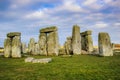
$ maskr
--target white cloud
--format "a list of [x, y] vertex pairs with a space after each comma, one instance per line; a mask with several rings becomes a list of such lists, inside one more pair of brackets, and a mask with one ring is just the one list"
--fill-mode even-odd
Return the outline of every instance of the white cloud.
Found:
[[89, 9], [98, 10], [102, 8], [103, 7], [102, 3], [101, 5], [99, 0], [86, 0], [83, 2], [83, 6], [87, 7]]
[[114, 26], [120, 27], [120, 22], [116, 23], [114, 23]]
[[72, 13], [86, 13], [87, 11], [86, 10], [81, 8], [80, 5], [77, 4], [76, 0], [65, 1], [65, 0], [63, 2], [63, 4], [56, 6], [52, 8], [43, 8], [30, 13], [25, 15], [25, 17], [23, 16], [25, 19], [42, 19], [43, 20], [53, 18], [53, 19], [51, 20], [56, 19], [58, 20], [60, 16], [59, 17], [54, 15], [58, 14], [61, 13], [61, 14], [65, 12]]
[[105, 4], [106, 3], [111, 6], [115, 7], [119, 7], [120, 9], [120, 1], [118, 0], [105, 0]]
[[113, 1], [111, 0], [104, 0], [105, 3], [109, 3]]
[[103, 22], [98, 22], [93, 26], [96, 28], [104, 28], [108, 27], [108, 24]]
[[30, 19], [38, 19], [46, 17], [48, 15], [45, 15], [44, 11], [38, 11], [31, 13], [25, 16], [25, 18]]
[[29, 3], [29, 5], [34, 1], [32, 0], [11, 0], [11, 4], [10, 8], [12, 9], [16, 9], [20, 7], [27, 6]]
[[58, 7], [62, 9], [63, 9], [74, 12], [82, 12], [84, 10], [80, 7], [81, 6], [76, 3], [76, 0], [72, 0], [66, 1], [64, 0], [62, 7]]
[[90, 5], [94, 3], [96, 3], [97, 0], [84, 0], [86, 1], [82, 4], [85, 5]]

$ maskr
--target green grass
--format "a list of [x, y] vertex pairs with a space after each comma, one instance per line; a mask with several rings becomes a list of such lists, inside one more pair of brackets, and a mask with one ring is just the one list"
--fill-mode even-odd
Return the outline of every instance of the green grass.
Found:
[[[120, 80], [120, 56], [106, 57], [100, 57], [88, 55], [82, 55], [78, 56], [73, 56], [68, 58], [64, 58], [60, 56], [56, 57], [52, 57], [53, 61], [52, 62], [47, 64], [33, 63], [25, 63], [24, 60], [26, 58], [14, 59], [10, 58], [6, 58], [0, 57], [0, 80]], [[36, 58], [43, 58], [43, 56], [33, 56]]]

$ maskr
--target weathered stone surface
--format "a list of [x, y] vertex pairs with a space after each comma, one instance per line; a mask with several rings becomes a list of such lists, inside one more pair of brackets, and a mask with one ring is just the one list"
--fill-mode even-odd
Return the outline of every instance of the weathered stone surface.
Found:
[[22, 43], [22, 53], [27, 53], [27, 50], [26, 43]]
[[40, 47], [39, 49], [39, 44], [37, 43], [35, 43], [35, 54], [33, 55], [37, 55], [40, 54], [40, 49], [39, 51]]
[[59, 55], [66, 55], [66, 53], [65, 48], [60, 48], [59, 51]]
[[81, 54], [89, 54], [87, 51], [83, 50], [81, 50]]
[[32, 62], [34, 58], [33, 57], [29, 57], [25, 59], [25, 62]]
[[88, 35], [84, 38], [86, 38], [86, 49], [88, 52], [92, 52], [93, 50], [93, 43], [92, 36], [90, 35]]
[[82, 50], [84, 50], [90, 53], [91, 52], [93, 51], [93, 42], [91, 34], [92, 34], [92, 31], [88, 30], [89, 31], [82, 32], [81, 35], [81, 40], [82, 46]]
[[10, 57], [11, 55], [12, 50], [12, 46], [11, 41], [13, 41], [9, 38], [7, 38], [6, 40], [5, 38], [4, 45], [4, 57]]
[[11, 32], [7, 34], [7, 38], [4, 43], [4, 47], [5, 49], [4, 54], [5, 52], [4, 56], [7, 57], [20, 58], [21, 56], [21, 33], [19, 32]]
[[47, 57], [47, 46], [46, 41], [47, 43], [47, 37], [46, 33], [41, 33], [39, 37], [39, 45], [40, 51], [40, 55], [46, 55]]
[[32, 63], [41, 63], [45, 64], [48, 63], [52, 61], [52, 58], [44, 58], [42, 59], [34, 59], [33, 58]]
[[92, 35], [92, 31], [90, 30], [86, 31], [81, 33], [82, 36], [88, 35]]
[[71, 37], [67, 37], [67, 40], [64, 45], [65, 46], [65, 50], [67, 55], [72, 54], [73, 54], [72, 51], [72, 43], [71, 45], [72, 38]]
[[12, 40], [12, 57], [17, 58], [17, 57], [21, 57], [21, 41], [20, 36], [15, 36]]
[[55, 26], [46, 28], [40, 30], [39, 43], [40, 51], [40, 55], [47, 55], [45, 56], [50, 55], [58, 55], [59, 51], [59, 45], [58, 38], [57, 27], [53, 27]]
[[51, 27], [49, 27], [41, 29], [40, 32], [41, 33], [47, 33], [57, 31], [57, 27], [55, 26]]
[[72, 38], [72, 46], [73, 54], [81, 54], [81, 40], [80, 31], [80, 27], [78, 25], [74, 25], [73, 27]]
[[11, 32], [7, 34], [7, 37], [12, 37], [17, 36], [21, 36], [21, 33], [19, 32]]
[[100, 56], [113, 56], [113, 51], [111, 42], [109, 34], [104, 32], [100, 32], [98, 38], [99, 52]]
[[31, 38], [29, 43], [28, 46], [28, 52], [33, 55], [35, 54], [35, 39], [33, 38]]
[[36, 59], [32, 57], [29, 57], [25, 59], [25, 62], [29, 62], [36, 63], [41, 63], [45, 64], [51, 62], [52, 60], [52, 58], [46, 58], [40, 59]]
[[58, 38], [57, 32], [53, 32], [49, 33], [49, 34], [47, 38], [47, 49], [48, 55], [52, 56], [53, 55], [58, 55], [58, 40], [57, 36]]
[[86, 49], [86, 47], [87, 43], [86, 45], [85, 35], [83, 35], [85, 36], [81, 35], [81, 42], [82, 50], [88, 51]]

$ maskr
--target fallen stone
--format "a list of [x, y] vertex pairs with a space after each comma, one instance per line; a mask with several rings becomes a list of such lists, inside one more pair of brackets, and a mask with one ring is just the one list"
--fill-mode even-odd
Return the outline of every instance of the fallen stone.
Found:
[[45, 64], [48, 63], [52, 61], [52, 58], [44, 58], [42, 59], [34, 59], [33, 58], [32, 63], [41, 63]]
[[45, 64], [51, 62], [52, 60], [52, 58], [46, 58], [40, 59], [36, 59], [32, 57], [29, 57], [25, 59], [25, 62], [37, 63], [41, 63]]
[[25, 59], [25, 62], [32, 62], [34, 58], [33, 57], [29, 57]]

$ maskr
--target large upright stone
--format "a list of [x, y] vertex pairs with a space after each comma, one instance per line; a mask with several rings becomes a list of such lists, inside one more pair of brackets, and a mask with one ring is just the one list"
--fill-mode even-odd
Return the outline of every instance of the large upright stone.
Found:
[[37, 55], [41, 53], [39, 51], [40, 47], [39, 49], [39, 44], [37, 43], [35, 43], [35, 51], [34, 55]]
[[25, 43], [22, 43], [22, 53], [27, 53], [27, 48]]
[[40, 32], [39, 40], [40, 54], [43, 55], [58, 55], [59, 51], [58, 47], [59, 48], [58, 38], [57, 27], [53, 26], [54, 27], [49, 27], [41, 29]]
[[71, 42], [72, 38], [71, 37], [67, 37], [67, 40], [64, 45], [65, 47], [65, 51], [67, 55], [68, 55], [72, 54], [72, 46]]
[[11, 56], [12, 48], [11, 50], [12, 47], [11, 42], [12, 40], [8, 37], [9, 38], [5, 39], [4, 44], [4, 57], [10, 57]]
[[15, 36], [12, 40], [12, 57], [16, 58], [17, 57], [21, 57], [21, 41], [20, 36]]
[[73, 27], [72, 36], [72, 46], [73, 54], [81, 54], [81, 40], [80, 31], [80, 27], [78, 25], [74, 25]]
[[84, 50], [88, 52], [92, 52], [93, 50], [93, 42], [91, 34], [92, 34], [92, 31], [88, 30], [89, 31], [82, 32], [81, 35], [81, 40], [82, 46], [82, 50]]
[[57, 39], [58, 41], [57, 37], [58, 37], [56, 32], [53, 32], [49, 33], [49, 34], [47, 38], [47, 47], [48, 55], [52, 56], [53, 55], [58, 55], [58, 43]]
[[34, 55], [35, 53], [35, 39], [33, 38], [31, 38], [29, 43], [28, 46], [28, 50], [29, 54], [30, 54]]
[[47, 49], [46, 51], [47, 47], [46, 43], [47, 41], [47, 34], [45, 33], [40, 33], [39, 40], [39, 45], [40, 51], [40, 55], [46, 55], [47, 57]]
[[111, 42], [109, 34], [104, 32], [100, 32], [98, 38], [99, 52], [100, 56], [113, 56], [113, 51]]
[[21, 57], [21, 33], [19, 32], [11, 32], [7, 34], [7, 38], [4, 43], [4, 51], [5, 49], [4, 53], [5, 58], [6, 57], [10, 57], [17, 58]]

